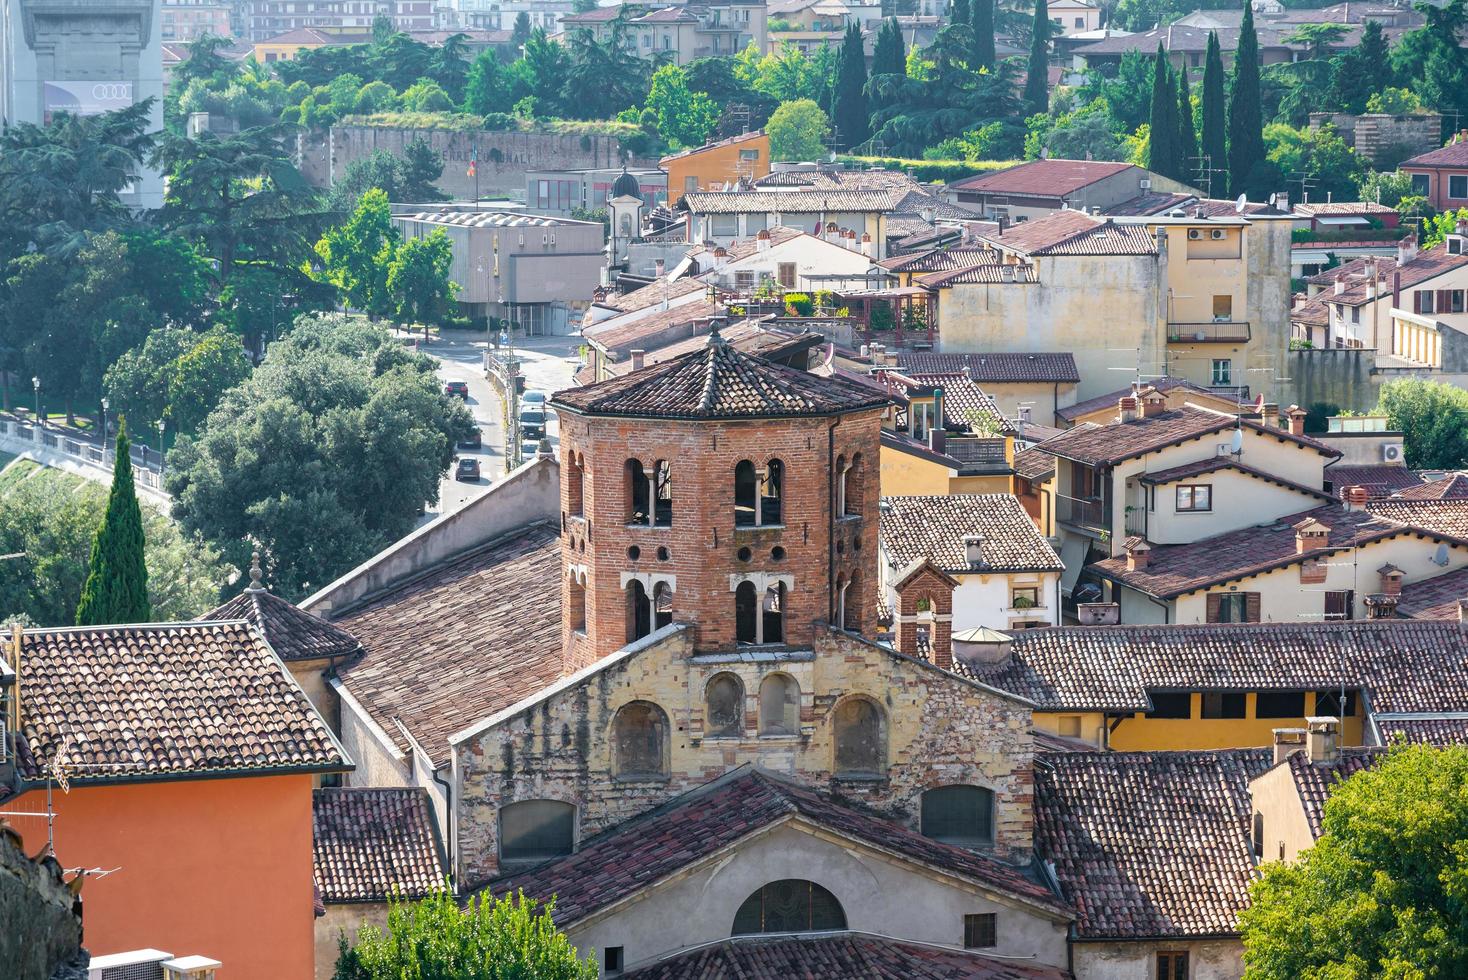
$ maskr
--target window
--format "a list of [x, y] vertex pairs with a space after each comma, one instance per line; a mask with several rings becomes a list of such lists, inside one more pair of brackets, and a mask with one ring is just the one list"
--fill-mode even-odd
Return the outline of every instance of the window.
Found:
[[1352, 691], [1345, 691], [1343, 703], [1341, 693], [1338, 689], [1337, 691], [1317, 692], [1315, 699], [1315, 716], [1351, 717], [1356, 714], [1356, 693]]
[[[1452, 290], [1450, 293], [1450, 312], [1457, 313], [1461, 313], [1465, 311], [1465, 290]], [[1452, 252], [1451, 246], [1461, 244], [1461, 240], [1455, 237], [1449, 241], [1449, 251]]]
[[1253, 816], [1252, 839], [1253, 851], [1255, 859], [1262, 859], [1264, 838], [1264, 818], [1262, 813], [1256, 811]]
[[1217, 322], [1225, 322], [1232, 320], [1232, 295], [1213, 295], [1212, 302], [1213, 320]]
[[1424, 174], [1411, 174], [1412, 196], [1430, 196], [1430, 175]]
[[573, 452], [568, 454], [568, 464], [565, 469], [567, 476], [565, 481], [566, 491], [566, 503], [567, 513], [571, 516], [582, 516], [584, 504], [583, 488], [584, 484], [584, 456]]
[[1355, 325], [1360, 323], [1360, 307], [1351, 307], [1351, 320]]
[[759, 152], [757, 148], [752, 149], [741, 149], [739, 152], [739, 159], [743, 162], [753, 162], [758, 160], [759, 156]]
[[586, 623], [586, 595], [585, 586], [573, 577], [569, 584], [569, 608], [570, 630], [578, 632], [584, 632]]
[[719, 673], [709, 683], [706, 692], [705, 737], [737, 737], [742, 734], [744, 717], [744, 693], [742, 683], [736, 675], [729, 673]]
[[760, 483], [760, 525], [778, 525], [782, 523], [782, 508], [783, 462], [778, 459], [772, 459], [767, 464]]
[[624, 946], [609, 946], [604, 948], [603, 955], [603, 976], [610, 977], [620, 975], [624, 968]]
[[1303, 691], [1286, 691], [1284, 692], [1259, 692], [1256, 696], [1255, 717], [1261, 719], [1300, 719], [1305, 717], [1305, 697]]
[[760, 631], [757, 642], [767, 644], [784, 643], [783, 628], [783, 620], [785, 605], [785, 588], [782, 583], [776, 582], [766, 588], [761, 609]]
[[1329, 591], [1325, 593], [1324, 619], [1329, 620], [1348, 620], [1353, 619], [1353, 593], [1350, 589], [1340, 591]]
[[997, 946], [997, 915], [993, 913], [980, 913], [964, 915], [964, 947], [969, 949], [990, 948]]
[[673, 505], [670, 462], [664, 460], [657, 460], [654, 465], [653, 488], [653, 525], [667, 527], [672, 525]]
[[1011, 608], [1032, 608], [1039, 605], [1039, 586], [1017, 586], [1012, 589]]
[[1211, 511], [1211, 485], [1181, 485], [1176, 488], [1176, 510], [1180, 512], [1194, 512]]
[[699, 187], [698, 177], [694, 175], [684, 177], [684, 193], [694, 193], [698, 191]]
[[783, 262], [777, 264], [777, 279], [780, 286], [786, 289], [793, 289], [796, 285], [797, 268], [795, 263]]
[[616, 776], [626, 779], [662, 778], [668, 774], [668, 722], [665, 714], [658, 705], [645, 701], [632, 701], [618, 710], [613, 723], [613, 742]]
[[1260, 594], [1256, 592], [1235, 592], [1233, 593], [1209, 593], [1206, 598], [1206, 623], [1220, 623], [1259, 622]]
[[1189, 974], [1189, 953], [1185, 951], [1157, 952], [1157, 980], [1188, 980]]
[[711, 216], [711, 234], [716, 237], [735, 237], [738, 233], [737, 215], [729, 214], [716, 214]]
[[1246, 695], [1241, 692], [1204, 692], [1202, 696], [1202, 717], [1206, 719], [1241, 719], [1246, 717]]
[[735, 467], [734, 481], [735, 499], [735, 526], [754, 526], [756, 522], [756, 494], [757, 482], [754, 464], [748, 460], [741, 460]]
[[1150, 691], [1149, 695], [1154, 708], [1146, 713], [1146, 717], [1161, 719], [1191, 719], [1192, 695], [1188, 692], [1172, 692]]
[[992, 845], [994, 840], [993, 791], [983, 787], [959, 785], [932, 789], [924, 792], [921, 798], [920, 824], [923, 835], [942, 842], [968, 847]]
[[1434, 313], [1434, 293], [1430, 290], [1418, 290], [1414, 292], [1414, 312], [1424, 314], [1429, 314]]
[[749, 237], [756, 235], [758, 231], [766, 229], [769, 223], [767, 213], [747, 213], [745, 216], [745, 230], [744, 234]]
[[499, 817], [500, 858], [503, 862], [530, 861], [543, 861], [572, 853], [575, 816], [575, 808], [571, 804], [550, 800], [528, 800], [501, 807]]
[[1085, 21], [1083, 17], [1076, 17], [1072, 20], [1074, 21], [1073, 26], [1078, 29], [1083, 29], [1085, 26]]
[[1226, 386], [1231, 385], [1231, 359], [1212, 359], [1211, 382], [1213, 386]]
[[752, 271], [736, 271], [735, 276], [735, 285], [737, 290], [744, 291], [752, 291], [755, 286], [755, 273]]
[[652, 614], [653, 630], [660, 629], [670, 624], [672, 620], [671, 597], [671, 588], [664, 582], [658, 582], [654, 587], [653, 593]]
[[731, 933], [736, 936], [753, 934], [831, 931], [846, 929], [846, 920], [840, 902], [826, 889], [810, 881], [787, 879], [766, 884], [747, 898], [736, 913]]
[[1448, 197], [1455, 199], [1468, 199], [1468, 176], [1462, 175], [1449, 175], [1449, 184]]
[[799, 716], [800, 698], [798, 683], [788, 675], [780, 673], [769, 674], [762, 682], [760, 689], [759, 730], [761, 736], [789, 736], [799, 734]]
[[642, 582], [635, 580], [629, 582], [626, 591], [627, 608], [626, 613], [626, 641], [630, 643], [649, 635], [653, 631], [652, 622], [652, 608], [648, 594]]
[[841, 474], [839, 513], [845, 516], [859, 516], [860, 512], [859, 508], [864, 492], [864, 472], [862, 466], [862, 454], [858, 453], [853, 456], [849, 466]]
[[630, 459], [625, 462], [624, 470], [626, 505], [626, 524], [647, 525], [651, 523], [649, 501], [649, 484], [643, 465], [639, 460]]
[[736, 618], [736, 642], [746, 644], [758, 643], [757, 590], [753, 582], [745, 581], [739, 583], [735, 592]]
[[873, 702], [864, 698], [851, 698], [842, 702], [834, 712], [835, 758], [835, 772], [841, 776], [879, 777], [885, 775], [885, 724], [881, 709]]

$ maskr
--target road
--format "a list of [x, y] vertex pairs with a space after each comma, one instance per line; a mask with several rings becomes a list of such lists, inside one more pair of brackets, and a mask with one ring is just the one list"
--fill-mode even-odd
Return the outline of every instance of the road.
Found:
[[[505, 471], [505, 452], [501, 405], [497, 392], [486, 379], [482, 366], [486, 343], [482, 333], [449, 332], [420, 350], [439, 360], [439, 374], [443, 381], [464, 381], [469, 387], [468, 407], [482, 430], [481, 449], [458, 449], [458, 456], [479, 459], [482, 479], [473, 483], [455, 481], [451, 473], [442, 483], [439, 504], [425, 513], [422, 523], [458, 509], [487, 490]], [[549, 394], [572, 385], [572, 378], [578, 366], [577, 350], [580, 337], [518, 338], [514, 345], [526, 383], [526, 391], [540, 391]], [[558, 428], [555, 417], [551, 414], [547, 433], [553, 447], [558, 444]]]

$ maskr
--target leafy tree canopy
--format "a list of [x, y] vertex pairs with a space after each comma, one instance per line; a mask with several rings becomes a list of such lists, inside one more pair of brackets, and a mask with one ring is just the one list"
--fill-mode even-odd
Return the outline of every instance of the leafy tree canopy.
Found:
[[1468, 392], [1454, 385], [1419, 379], [1392, 380], [1382, 386], [1377, 413], [1386, 415], [1390, 428], [1404, 432], [1404, 446], [1407, 465], [1414, 468], [1457, 469], [1468, 463]]
[[770, 140], [770, 151], [772, 160], [791, 161], [819, 160], [826, 152], [825, 141], [830, 133], [830, 122], [826, 115], [812, 99], [802, 99], [781, 104], [770, 117], [765, 128]]

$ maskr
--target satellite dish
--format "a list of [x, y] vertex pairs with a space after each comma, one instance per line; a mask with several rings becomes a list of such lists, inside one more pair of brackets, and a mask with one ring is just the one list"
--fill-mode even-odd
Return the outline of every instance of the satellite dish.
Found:
[[1448, 545], [1443, 542], [1438, 545], [1433, 559], [1434, 563], [1440, 566], [1445, 566], [1449, 563]]
[[1243, 213], [1244, 210], [1247, 204], [1247, 193], [1241, 193], [1235, 203], [1235, 208], [1238, 213]]
[[1242, 430], [1236, 427], [1232, 439], [1232, 451], [1235, 455], [1241, 453], [1243, 446], [1243, 441]]

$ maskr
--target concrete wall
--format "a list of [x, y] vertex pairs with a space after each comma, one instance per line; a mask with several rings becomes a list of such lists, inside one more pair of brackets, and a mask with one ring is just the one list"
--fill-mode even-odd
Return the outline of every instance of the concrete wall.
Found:
[[992, 398], [1001, 412], [1008, 418], [1018, 419], [1021, 407], [1029, 408], [1032, 422], [1049, 426], [1058, 425], [1057, 410], [1076, 404], [1077, 399], [1077, 387], [1076, 383], [994, 382], [984, 382], [981, 389]]
[[1074, 948], [1074, 975], [1077, 980], [1139, 980], [1157, 975], [1156, 953], [1160, 951], [1189, 951], [1189, 980], [1236, 980], [1243, 975], [1242, 944], [1241, 940], [1206, 940], [1150, 941], [1127, 943], [1075, 943]]
[[355, 942], [358, 932], [363, 924], [370, 924], [381, 929], [386, 927], [388, 911], [387, 903], [362, 903], [358, 904], [325, 904], [325, 914], [315, 920], [315, 980], [329, 980], [333, 977], [339, 952], [339, 939], [344, 933], [349, 944]]
[[[1053, 625], [1059, 623], [1058, 594], [1056, 584], [1058, 577], [1056, 573], [1032, 573], [1025, 573], [958, 576], [959, 586], [954, 593], [953, 632], [984, 626], [1003, 631], [1018, 622], [1043, 621]], [[1013, 588], [1022, 587], [1038, 587], [1039, 604], [1031, 608], [1017, 609], [1012, 606]]]
[[[1276, 765], [1254, 779], [1249, 786], [1254, 813], [1263, 817], [1262, 854], [1259, 861], [1294, 861], [1303, 850], [1313, 846], [1314, 839], [1290, 765]], [[1282, 724], [1276, 727], [1290, 727]]]
[[554, 458], [538, 458], [528, 462], [462, 508], [426, 524], [301, 602], [300, 608], [327, 618], [366, 598], [446, 560], [537, 521], [557, 521], [559, 517], [559, 465]]
[[1331, 349], [1288, 351], [1285, 357], [1284, 375], [1291, 379], [1294, 403], [1307, 407], [1317, 402], [1333, 403], [1343, 410], [1363, 412], [1372, 410], [1378, 402], [1380, 378], [1372, 373], [1377, 351], [1369, 349]]
[[1377, 168], [1393, 167], [1404, 159], [1437, 149], [1442, 144], [1442, 115], [1435, 113], [1396, 115], [1373, 113], [1354, 115], [1343, 113], [1311, 112], [1308, 118], [1312, 131], [1328, 124], [1334, 126], [1343, 140]]
[[965, 882], [897, 861], [803, 822], [788, 821], [739, 846], [732, 856], [711, 860], [653, 889], [619, 911], [576, 924], [567, 930], [568, 937], [581, 953], [622, 945], [628, 967], [679, 948], [728, 938], [739, 906], [766, 883], [791, 878], [807, 879], [829, 890], [840, 902], [850, 929], [904, 939], [962, 947], [964, 914], [996, 913], [998, 946], [989, 951], [1001, 956], [1030, 957], [1053, 968], [1066, 966], [1066, 925], [1025, 906], [979, 890]]
[[[1183, 544], [1266, 522], [1275, 517], [1299, 513], [1322, 504], [1320, 498], [1287, 488], [1230, 469], [1216, 472], [1174, 483], [1148, 488], [1148, 509], [1144, 515], [1133, 514], [1131, 519], [1145, 518], [1146, 539], [1153, 544]], [[1177, 511], [1177, 488], [1183, 485], [1207, 485], [1211, 487], [1212, 511]]]
[[407, 756], [376, 724], [340, 681], [335, 681], [332, 688], [339, 693], [341, 705], [341, 726], [338, 735], [349, 756], [356, 764], [356, 769], [344, 776], [344, 785], [358, 787], [396, 787], [416, 785], [412, 763]]

